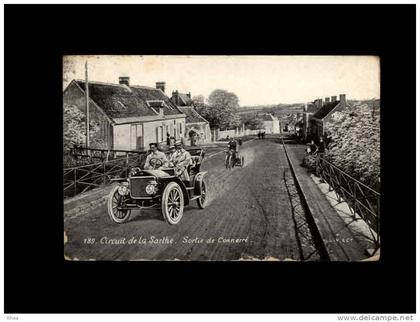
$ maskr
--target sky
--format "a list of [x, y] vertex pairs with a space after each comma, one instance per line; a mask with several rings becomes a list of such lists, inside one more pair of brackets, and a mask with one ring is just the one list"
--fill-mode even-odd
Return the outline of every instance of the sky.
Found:
[[130, 84], [155, 87], [156, 82], [166, 82], [166, 93], [169, 97], [174, 89], [184, 93], [191, 92], [192, 97], [200, 94], [207, 98], [214, 89], [224, 89], [237, 95], [241, 106], [272, 104], [278, 104], [305, 103], [316, 99], [345, 94], [348, 99], [368, 99], [380, 97], [380, 65], [379, 58], [374, 56], [64, 56], [63, 61], [63, 84], [65, 88], [72, 79], [85, 79], [85, 62], [88, 61], [88, 74], [89, 80], [111, 83], [118, 83], [119, 76], [130, 76]]

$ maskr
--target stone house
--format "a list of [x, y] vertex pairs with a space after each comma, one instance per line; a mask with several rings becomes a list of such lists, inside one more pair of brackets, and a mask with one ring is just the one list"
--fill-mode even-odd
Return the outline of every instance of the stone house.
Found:
[[[144, 86], [131, 85], [129, 77], [120, 77], [118, 84], [89, 81], [89, 110], [90, 118], [100, 124], [100, 135], [104, 143], [100, 148], [119, 150], [146, 150], [151, 142], [166, 143], [166, 133], [179, 139], [185, 136], [185, 122], [186, 116], [165, 94], [165, 82], [156, 82], [156, 88]], [[76, 106], [85, 114], [85, 80], [73, 80], [66, 88], [63, 93], [63, 104]]]
[[193, 101], [191, 98], [191, 93], [186, 94], [180, 93], [179, 94], [178, 90], [172, 92], [172, 95], [170, 99], [186, 116], [186, 126], [185, 137], [187, 142], [190, 142], [190, 144], [194, 144], [211, 143], [211, 132], [209, 122], [196, 111]]
[[351, 107], [346, 100], [346, 94], [340, 94], [338, 101], [336, 96], [332, 96], [331, 100], [327, 97], [325, 100], [324, 104], [322, 104], [322, 99], [317, 100], [318, 104], [318, 108], [314, 114], [309, 116], [309, 127], [308, 134], [312, 139], [319, 140], [320, 136], [325, 136], [328, 130], [327, 126], [328, 122], [335, 118], [335, 114], [343, 111]]

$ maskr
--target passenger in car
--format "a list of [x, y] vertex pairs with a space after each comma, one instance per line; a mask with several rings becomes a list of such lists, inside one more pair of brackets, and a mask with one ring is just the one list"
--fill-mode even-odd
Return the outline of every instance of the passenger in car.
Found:
[[173, 164], [175, 168], [176, 173], [181, 176], [181, 179], [185, 181], [190, 181], [190, 179], [188, 171], [188, 167], [191, 163], [191, 156], [189, 152], [184, 149], [182, 144], [179, 140], [175, 144], [175, 150], [176, 150], [173, 156], [171, 161]]

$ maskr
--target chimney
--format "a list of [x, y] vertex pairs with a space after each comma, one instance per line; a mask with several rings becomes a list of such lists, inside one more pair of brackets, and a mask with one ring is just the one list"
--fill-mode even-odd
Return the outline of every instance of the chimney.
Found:
[[165, 82], [156, 82], [156, 88], [161, 90], [161, 91], [165, 93]]
[[317, 107], [320, 108], [322, 107], [322, 99], [318, 99], [317, 102]]
[[341, 103], [345, 104], [346, 102], [346, 95], [344, 94], [340, 94], [340, 103]]
[[176, 90], [172, 92], [173, 101], [175, 105], [178, 105], [178, 100], [179, 102], [178, 95], [178, 90]]
[[328, 97], [325, 98], [325, 103], [329, 103], [330, 102], [330, 98]]
[[119, 84], [122, 85], [130, 86], [130, 77], [119, 77]]
[[337, 96], [332, 96], [331, 98], [331, 102], [333, 102], [337, 101]]

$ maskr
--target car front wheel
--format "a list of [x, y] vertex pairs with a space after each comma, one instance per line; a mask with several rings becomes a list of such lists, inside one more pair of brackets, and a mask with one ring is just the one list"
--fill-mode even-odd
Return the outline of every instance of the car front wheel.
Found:
[[127, 222], [130, 216], [131, 210], [127, 209], [122, 209], [125, 207], [126, 197], [119, 194], [118, 190], [119, 186], [117, 185], [118, 186], [114, 187], [110, 193], [107, 204], [108, 212], [109, 216], [113, 222], [120, 223], [122, 223]]
[[170, 224], [177, 224], [181, 219], [183, 215], [184, 202], [184, 198], [182, 190], [180, 186], [175, 182], [170, 182], [166, 187], [163, 193], [162, 198], [162, 214], [166, 222]]

